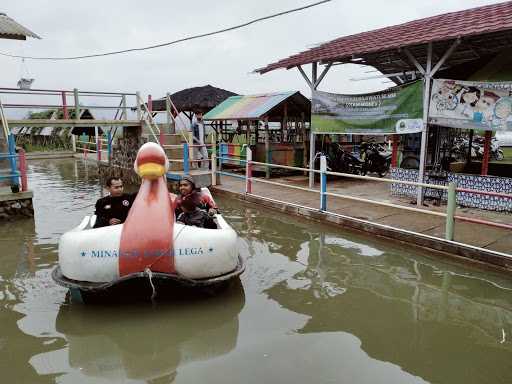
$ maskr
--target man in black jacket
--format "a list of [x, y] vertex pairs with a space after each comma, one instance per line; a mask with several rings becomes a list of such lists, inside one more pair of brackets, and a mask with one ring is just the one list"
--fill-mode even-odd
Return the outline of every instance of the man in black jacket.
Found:
[[106, 188], [109, 193], [109, 195], [100, 199], [96, 203], [95, 208], [96, 222], [94, 226], [96, 228], [111, 225], [115, 225], [123, 223], [125, 220], [136, 196], [136, 194], [127, 194], [123, 193], [123, 183], [121, 179], [116, 177], [110, 177], [106, 183]]

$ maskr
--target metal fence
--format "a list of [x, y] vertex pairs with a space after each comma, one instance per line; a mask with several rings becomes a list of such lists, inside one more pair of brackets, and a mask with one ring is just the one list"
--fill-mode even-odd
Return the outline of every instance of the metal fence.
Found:
[[[492, 196], [496, 195], [507, 198], [512, 199], [512, 195], [508, 194], [468, 189], [457, 188], [455, 183], [449, 183], [448, 186], [388, 179], [327, 171], [327, 165], [325, 156], [321, 156], [320, 169], [312, 171], [320, 176], [320, 189], [291, 185], [253, 176], [253, 166], [257, 165], [267, 168], [278, 168], [301, 172], [311, 172], [309, 168], [294, 167], [253, 161], [251, 148], [246, 148], [246, 160], [235, 159], [228, 156], [222, 156], [218, 158], [219, 162], [236, 160], [245, 163], [245, 175], [240, 175], [220, 170], [216, 173], [244, 179], [245, 183], [245, 193], [255, 195], [252, 191], [252, 186], [254, 182], [310, 192], [319, 194], [318, 207], [305, 207], [316, 209], [322, 212], [331, 213], [328, 209], [328, 198], [332, 197], [393, 208], [445, 218], [445, 239], [453, 241], [455, 220], [464, 221], [512, 230], [512, 225], [490, 221], [478, 218], [456, 215], [456, 199], [457, 193], [478, 193]], [[387, 183], [399, 183], [419, 187], [437, 189], [447, 193], [447, 203], [445, 212], [441, 212], [395, 204], [387, 202], [372, 200], [333, 192], [328, 190], [327, 176], [336, 176]], [[280, 201], [285, 204], [291, 202]], [[265, 198], [265, 196], [257, 196]]]

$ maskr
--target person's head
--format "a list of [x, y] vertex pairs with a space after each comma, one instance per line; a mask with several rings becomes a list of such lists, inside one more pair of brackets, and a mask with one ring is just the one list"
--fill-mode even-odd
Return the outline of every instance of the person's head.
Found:
[[196, 188], [195, 183], [192, 177], [188, 176], [185, 176], [180, 180], [179, 185], [179, 190], [181, 195], [184, 196], [188, 195], [193, 192]]
[[186, 198], [182, 200], [181, 209], [186, 213], [195, 211], [197, 208], [197, 206], [193, 198]]
[[493, 107], [500, 97], [496, 94], [492, 92], [488, 91], [484, 91], [483, 95], [481, 96], [476, 105], [480, 110], [486, 110], [490, 108], [491, 107]]
[[474, 107], [480, 98], [481, 91], [478, 88], [474, 87], [468, 87], [462, 92], [461, 97], [461, 103], [466, 103]]
[[110, 195], [114, 197], [121, 196], [123, 193], [123, 182], [121, 178], [117, 177], [109, 177], [106, 182], [106, 188], [110, 194]]

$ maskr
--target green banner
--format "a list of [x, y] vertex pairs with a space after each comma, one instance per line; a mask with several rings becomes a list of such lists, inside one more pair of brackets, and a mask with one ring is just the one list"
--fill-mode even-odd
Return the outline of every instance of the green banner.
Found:
[[356, 95], [346, 95], [317, 91], [313, 91], [312, 110], [312, 128], [314, 133], [353, 134], [366, 134], [370, 135], [415, 133], [423, 130], [423, 84], [421, 80], [407, 85], [394, 87], [380, 92]]

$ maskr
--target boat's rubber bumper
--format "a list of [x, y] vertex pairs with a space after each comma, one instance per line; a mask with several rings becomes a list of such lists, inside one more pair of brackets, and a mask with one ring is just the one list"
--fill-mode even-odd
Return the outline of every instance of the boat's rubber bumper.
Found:
[[[63, 275], [60, 266], [57, 266], [52, 272], [52, 279], [58, 284], [67, 288], [73, 289], [74, 288], [83, 291], [102, 291], [127, 281], [139, 278], [149, 278], [148, 274], [145, 272], [139, 272], [124, 276], [116, 280], [108, 282], [91, 282], [72, 280]], [[172, 281], [186, 286], [197, 287], [215, 285], [227, 281], [236, 277], [245, 271], [245, 259], [239, 255], [236, 268], [232, 271], [225, 274], [209, 278], [201, 279], [190, 279], [175, 274], [171, 274], [156, 272], [151, 272], [151, 276], [154, 281], [162, 280]]]

